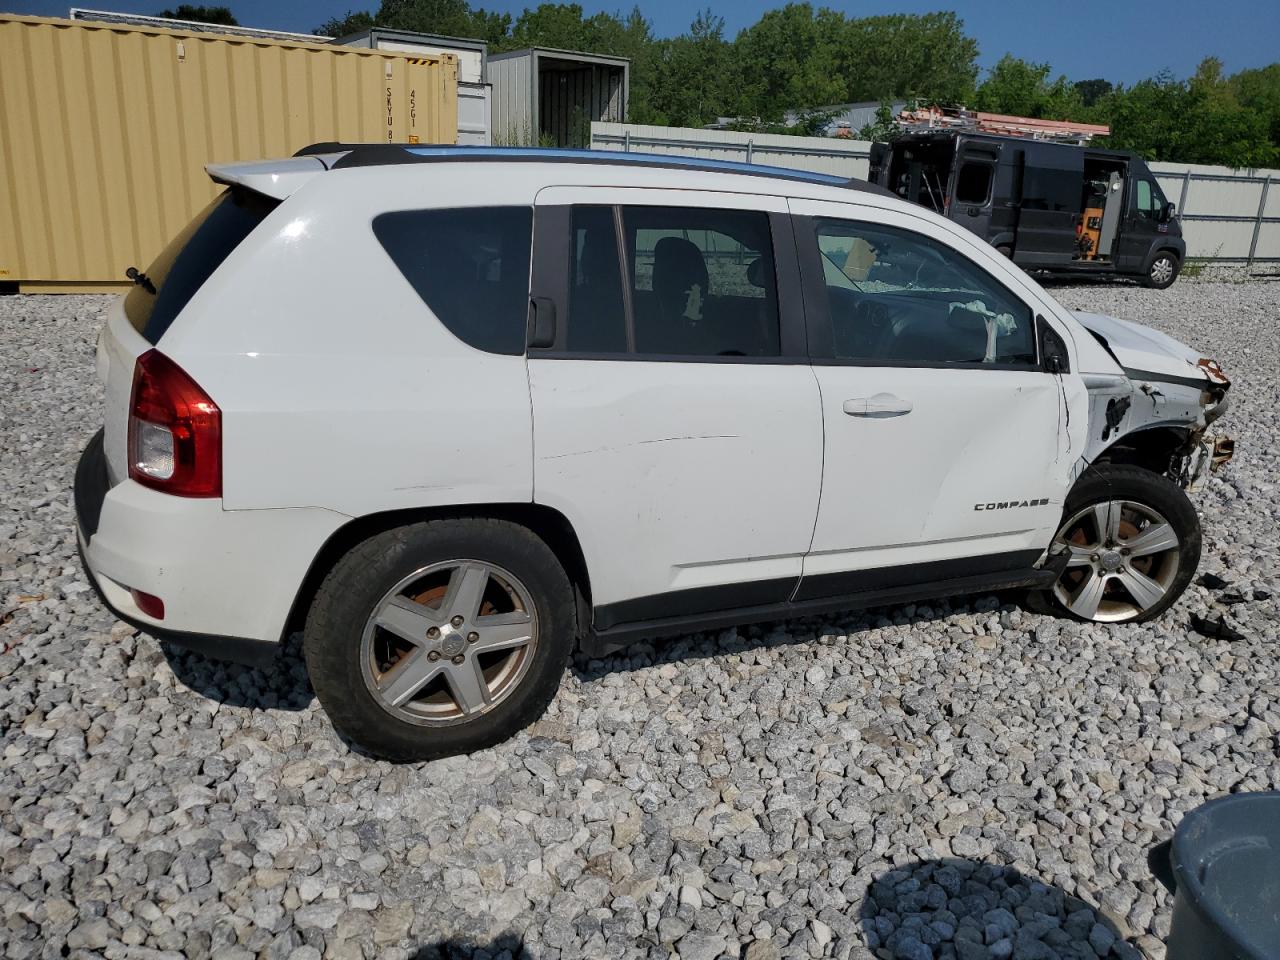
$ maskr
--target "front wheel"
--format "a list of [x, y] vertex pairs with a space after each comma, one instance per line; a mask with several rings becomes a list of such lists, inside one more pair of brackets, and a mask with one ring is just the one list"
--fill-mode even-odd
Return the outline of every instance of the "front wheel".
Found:
[[507, 738], [540, 716], [557, 690], [577, 632], [572, 586], [552, 550], [528, 529], [503, 520], [468, 518], [430, 521], [387, 531], [362, 542], [341, 559], [323, 581], [308, 616], [304, 633], [304, 652], [312, 685], [336, 729], [372, 753], [391, 760], [425, 760], [482, 749]]
[[1195, 572], [1201, 554], [1201, 532], [1196, 512], [1183, 490], [1164, 477], [1142, 468], [1106, 464], [1091, 468], [1077, 484], [1065, 502], [1064, 519], [1050, 552], [1068, 555], [1067, 567], [1047, 595], [1050, 604], [1063, 614], [1083, 621], [1115, 623], [1148, 621], [1164, 613], [1185, 590]]
[[1152, 262], [1143, 281], [1145, 286], [1156, 289], [1165, 289], [1172, 285], [1178, 275], [1180, 268], [1180, 263], [1178, 257], [1169, 251], [1160, 251]]

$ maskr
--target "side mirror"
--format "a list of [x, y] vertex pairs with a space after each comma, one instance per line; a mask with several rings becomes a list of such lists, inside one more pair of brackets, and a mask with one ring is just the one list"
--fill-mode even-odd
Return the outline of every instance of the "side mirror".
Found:
[[1170, 222], [1174, 217], [1176, 210], [1176, 205], [1172, 202], [1166, 202], [1161, 212], [1160, 222], [1165, 223]]

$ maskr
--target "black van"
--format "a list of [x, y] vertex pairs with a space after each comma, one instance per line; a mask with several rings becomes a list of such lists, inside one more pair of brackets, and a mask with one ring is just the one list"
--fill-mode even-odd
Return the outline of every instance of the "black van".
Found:
[[872, 145], [869, 179], [908, 200], [925, 205], [977, 233], [1026, 270], [1123, 275], [1141, 278], [1146, 285], [1162, 289], [1174, 283], [1185, 257], [1185, 242], [1173, 209], [1144, 160], [1132, 153], [1015, 137], [932, 129], [904, 133], [890, 142]]

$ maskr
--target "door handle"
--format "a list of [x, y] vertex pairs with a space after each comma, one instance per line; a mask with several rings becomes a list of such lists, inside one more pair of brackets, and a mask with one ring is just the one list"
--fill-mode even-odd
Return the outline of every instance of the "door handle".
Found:
[[846, 400], [843, 405], [843, 410], [847, 415], [876, 418], [884, 418], [904, 415], [910, 413], [913, 409], [913, 404], [909, 401], [901, 399], [889, 393], [879, 393], [869, 398], [855, 398]]

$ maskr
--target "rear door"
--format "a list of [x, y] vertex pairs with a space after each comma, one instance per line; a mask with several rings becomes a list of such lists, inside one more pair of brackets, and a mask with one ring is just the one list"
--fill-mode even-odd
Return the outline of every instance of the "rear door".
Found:
[[825, 427], [824, 483], [814, 539], [797, 599], [815, 599], [889, 587], [1029, 569], [1047, 546], [1060, 517], [1075, 456], [1067, 429], [1067, 402], [1078, 425], [1086, 420], [1085, 395], [1079, 382], [1050, 375], [1038, 363], [1036, 324], [1043, 305], [996, 278], [948, 234], [923, 218], [859, 205], [793, 200], [814, 366], [821, 387]]
[[1018, 159], [1021, 191], [1017, 231], [1013, 258], [1019, 265], [1031, 267], [1059, 267], [1071, 265], [1077, 253], [1076, 227], [1081, 208], [1083, 192], [1083, 150], [1055, 145], [1029, 144], [1018, 149], [1021, 155]]
[[948, 216], [986, 241], [990, 236], [994, 189], [1000, 156], [1001, 145], [979, 141], [962, 141], [954, 170]]
[[680, 191], [565, 187], [545, 189], [537, 197], [534, 269], [535, 334], [551, 336], [528, 357], [534, 422], [534, 499], [565, 514], [578, 534], [591, 575], [596, 628], [778, 603], [791, 597], [813, 532], [821, 477], [822, 416], [817, 384], [806, 358], [798, 268], [784, 198]]

